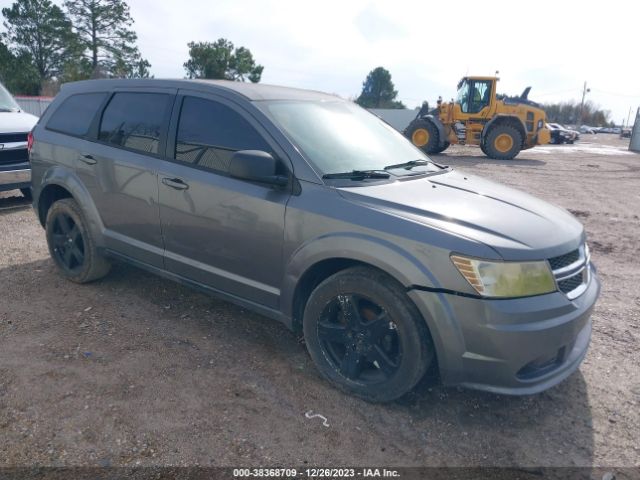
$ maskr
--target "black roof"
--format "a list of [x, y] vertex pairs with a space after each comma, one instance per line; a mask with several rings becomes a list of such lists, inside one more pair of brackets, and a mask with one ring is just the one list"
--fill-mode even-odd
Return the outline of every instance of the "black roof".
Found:
[[195, 88], [199, 90], [208, 90], [208, 86], [213, 90], [222, 90], [231, 91], [251, 100], [338, 100], [339, 97], [321, 92], [288, 87], [245, 82], [238, 82], [222, 80], [190, 79], [97, 79], [68, 83], [63, 85], [64, 90], [83, 91], [99, 89], [126, 88], [151, 88], [156, 87]]

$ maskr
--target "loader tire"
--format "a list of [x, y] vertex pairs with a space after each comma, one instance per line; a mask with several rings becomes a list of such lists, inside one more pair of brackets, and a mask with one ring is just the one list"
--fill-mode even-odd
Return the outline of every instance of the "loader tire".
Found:
[[426, 153], [438, 153], [439, 143], [439, 136], [437, 128], [431, 121], [422, 119], [416, 119], [406, 129], [405, 134], [414, 145], [422, 150]]
[[438, 147], [434, 152], [431, 153], [435, 153], [437, 154], [441, 153], [447, 149], [450, 145], [450, 143], [449, 142], [445, 142], [442, 146]]
[[492, 127], [485, 140], [483, 151], [491, 158], [503, 160], [510, 160], [517, 156], [522, 147], [522, 136], [518, 130], [512, 126], [507, 124]]

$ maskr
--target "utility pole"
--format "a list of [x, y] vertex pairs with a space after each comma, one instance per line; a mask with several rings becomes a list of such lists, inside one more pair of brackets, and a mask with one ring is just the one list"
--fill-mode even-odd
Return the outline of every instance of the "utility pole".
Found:
[[587, 82], [585, 81], [584, 83], [582, 97], [579, 113], [579, 116], [576, 123], [577, 123], [576, 128], [579, 129], [582, 123], [583, 110], [584, 106], [586, 93], [590, 92], [590, 90], [587, 86]]
[[630, 106], [628, 115], [627, 119], [627, 123], [626, 124], [627, 128], [629, 127], [630, 123], [629, 124], [630, 120], [630, 117], [632, 109], [632, 106], [631, 108]]

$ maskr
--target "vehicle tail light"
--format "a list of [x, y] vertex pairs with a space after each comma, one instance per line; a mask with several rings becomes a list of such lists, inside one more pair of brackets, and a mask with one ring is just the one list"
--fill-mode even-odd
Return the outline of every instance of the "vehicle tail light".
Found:
[[33, 135], [33, 131], [31, 131], [28, 133], [27, 140], [27, 149], [29, 156], [31, 153], [34, 139]]

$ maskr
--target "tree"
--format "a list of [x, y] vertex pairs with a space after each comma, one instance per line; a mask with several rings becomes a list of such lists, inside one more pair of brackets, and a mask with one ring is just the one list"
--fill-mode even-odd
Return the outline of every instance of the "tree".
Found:
[[62, 10], [49, 0], [16, 0], [11, 7], [2, 9], [2, 13], [5, 19], [3, 24], [7, 30], [5, 37], [9, 42], [14, 56], [23, 60], [30, 59], [34, 66], [41, 86], [48, 80], [52, 79], [62, 71], [66, 62], [79, 56], [77, 36], [73, 32], [71, 23]]
[[120, 78], [150, 78], [150, 64], [146, 59], [138, 58], [140, 59], [130, 61], [118, 60], [114, 66], [112, 72], [113, 76]]
[[[548, 121], [564, 124], [573, 124], [579, 115], [580, 109], [580, 103], [576, 101], [569, 101], [550, 104], [543, 105]], [[602, 109], [598, 106], [587, 100], [584, 105], [582, 112], [582, 124], [594, 126], [609, 126], [610, 111]]]
[[0, 80], [6, 87], [11, 92], [15, 94], [32, 95], [37, 95], [40, 91], [40, 81], [38, 73], [35, 68], [31, 57], [27, 54], [14, 55], [4, 43], [0, 40]]
[[190, 59], [183, 64], [189, 78], [223, 79], [237, 81], [249, 81], [256, 83], [260, 81], [264, 67], [256, 63], [249, 49], [242, 47], [234, 48], [234, 44], [226, 39], [221, 38], [214, 42], [192, 42], [188, 43]]
[[395, 89], [394, 85], [392, 81], [390, 72], [382, 67], [378, 67], [368, 73], [365, 81], [360, 96], [356, 99], [356, 103], [366, 108], [395, 108], [399, 109], [406, 108], [402, 102], [396, 100], [398, 93]]
[[142, 58], [136, 45], [137, 35], [131, 28], [134, 22], [131, 16], [128, 4], [122, 0], [65, 0], [64, 5], [69, 16], [73, 21], [85, 58], [90, 62], [90, 76], [94, 78], [109, 77], [148, 77], [150, 65], [148, 61]]

